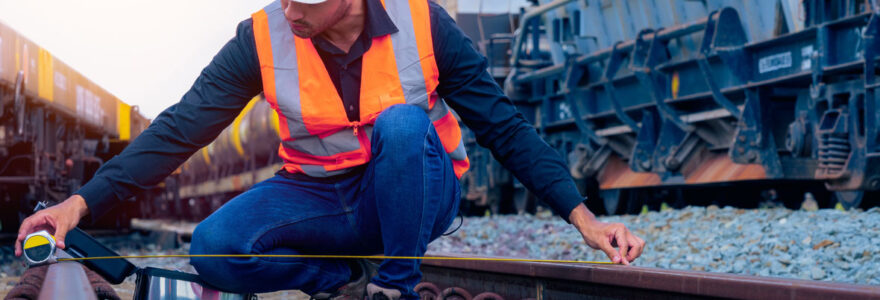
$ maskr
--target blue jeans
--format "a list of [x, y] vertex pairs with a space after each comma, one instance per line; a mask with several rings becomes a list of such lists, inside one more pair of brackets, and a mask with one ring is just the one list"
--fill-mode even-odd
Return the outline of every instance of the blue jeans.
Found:
[[[460, 191], [459, 183], [453, 171], [452, 163], [428, 117], [422, 109], [408, 105], [395, 105], [385, 110], [376, 120], [371, 141], [372, 161], [358, 174], [327, 183], [296, 181], [278, 175], [255, 185], [227, 203], [199, 224], [194, 233], [190, 250], [192, 254], [297, 254], [423, 256], [428, 243], [441, 235], [449, 226], [457, 214]], [[237, 292], [265, 292], [290, 289], [297, 289], [309, 294], [337, 289], [350, 280], [351, 272], [348, 260], [283, 258], [192, 258], [191, 263], [204, 280], [222, 289]], [[400, 290], [406, 298], [419, 298], [412, 289], [421, 280], [420, 260], [384, 260], [379, 267], [378, 275], [370, 280], [377, 285]]]

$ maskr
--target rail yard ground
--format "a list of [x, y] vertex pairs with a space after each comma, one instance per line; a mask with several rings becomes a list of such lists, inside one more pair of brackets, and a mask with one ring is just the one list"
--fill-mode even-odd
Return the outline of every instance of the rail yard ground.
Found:
[[[711, 207], [694, 207], [633, 215], [601, 217], [603, 221], [625, 223], [648, 242], [645, 252], [633, 265], [681, 270], [691, 270], [875, 285], [880, 284], [880, 209], [841, 211], [830, 209], [810, 211], [779, 208], [755, 209], [718, 208]], [[429, 244], [429, 252], [435, 252], [545, 259], [605, 260], [604, 255], [584, 245], [573, 228], [558, 217], [543, 213], [534, 215], [479, 217], [464, 218], [462, 226], [456, 231]], [[125, 235], [100, 238], [107, 245], [125, 255], [187, 254], [189, 247], [188, 243], [131, 233]], [[23, 261], [12, 256], [10, 245], [3, 245], [0, 267], [0, 296], [4, 296], [14, 285], [24, 269]], [[139, 267], [149, 266], [194, 272], [187, 259], [177, 258], [131, 259]], [[260, 295], [262, 299], [301, 299], [306, 296], [293, 290]], [[133, 277], [115, 288], [125, 300], [131, 297], [135, 282]], [[460, 223], [456, 220], [450, 230]]]
[[[749, 210], [709, 206], [632, 215], [601, 217], [602, 221], [624, 223], [647, 242], [645, 252], [634, 264], [638, 266], [818, 280], [876, 285], [880, 283], [880, 209], [841, 211], [827, 208], [815, 211], [791, 210], [781, 208]], [[602, 252], [593, 250], [584, 244], [575, 230], [557, 216], [540, 215], [502, 216], [488, 218], [465, 218], [462, 228], [450, 235], [437, 240], [429, 246], [429, 251], [450, 252], [466, 254], [574, 260], [607, 260]]]

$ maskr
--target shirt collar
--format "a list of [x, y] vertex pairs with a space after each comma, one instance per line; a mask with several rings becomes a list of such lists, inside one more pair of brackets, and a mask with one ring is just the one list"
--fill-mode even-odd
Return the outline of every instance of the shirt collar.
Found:
[[318, 50], [331, 55], [343, 57], [347, 57], [345, 64], [349, 63], [353, 60], [360, 56], [369, 49], [373, 38], [391, 34], [399, 31], [391, 19], [380, 0], [364, 0], [365, 4], [365, 13], [364, 28], [358, 39], [352, 46], [347, 54], [327, 41], [320, 35], [312, 38], [313, 43]]
[[366, 13], [364, 33], [371, 38], [373, 38], [398, 32], [398, 29], [391, 19], [380, 0], [365, 0], [365, 7]]

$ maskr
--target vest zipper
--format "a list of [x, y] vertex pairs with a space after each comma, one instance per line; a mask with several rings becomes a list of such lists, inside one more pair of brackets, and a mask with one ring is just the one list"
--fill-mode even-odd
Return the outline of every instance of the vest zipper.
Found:
[[353, 128], [353, 133], [356, 138], [358, 135], [358, 128], [362, 126], [361, 122], [357, 121], [353, 122], [352, 121], [349, 125]]

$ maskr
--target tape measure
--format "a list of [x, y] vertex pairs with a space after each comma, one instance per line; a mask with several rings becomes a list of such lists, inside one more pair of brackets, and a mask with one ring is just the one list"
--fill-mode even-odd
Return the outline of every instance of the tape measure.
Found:
[[33, 266], [56, 262], [56, 247], [55, 238], [46, 231], [42, 230], [37, 232], [27, 235], [22, 243], [23, 253], [29, 266]]

